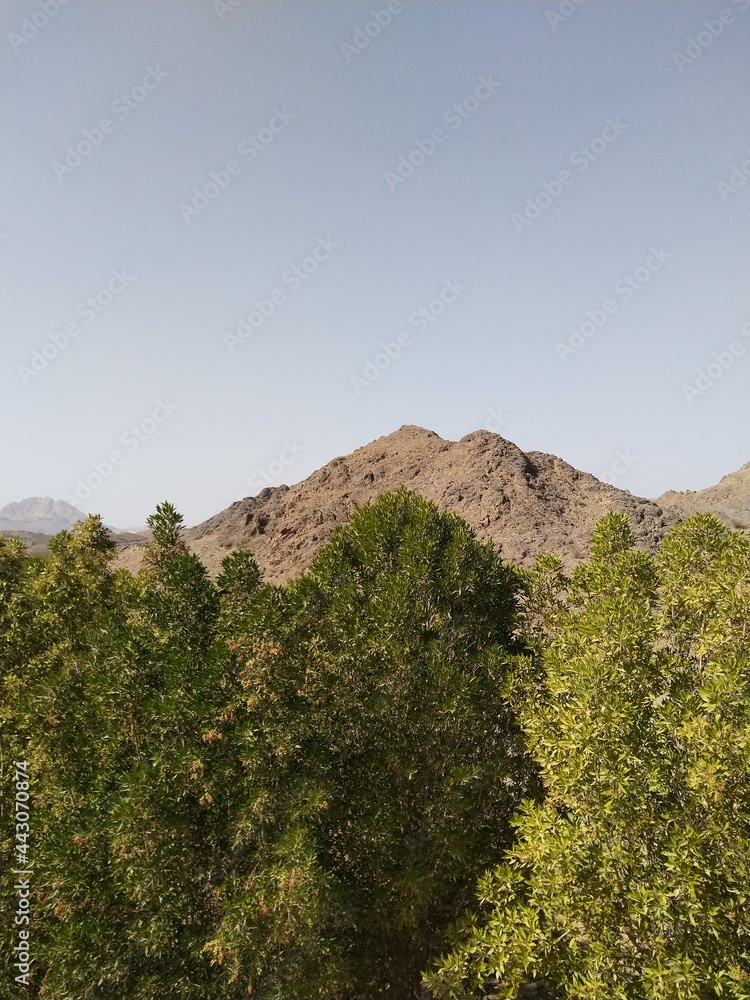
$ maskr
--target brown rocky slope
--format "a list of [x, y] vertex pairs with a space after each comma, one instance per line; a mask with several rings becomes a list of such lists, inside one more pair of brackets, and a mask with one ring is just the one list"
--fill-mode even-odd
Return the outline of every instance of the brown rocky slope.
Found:
[[695, 512], [713, 513], [728, 526], [733, 529], [750, 530], [750, 461], [736, 471], [723, 477], [718, 484], [702, 490], [694, 491], [667, 491], [656, 500], [658, 504], [684, 518]]
[[[267, 582], [281, 583], [308, 567], [317, 549], [327, 542], [336, 525], [346, 522], [356, 508], [404, 485], [436, 503], [441, 510], [459, 513], [475, 530], [480, 540], [492, 540], [501, 557], [528, 566], [543, 552], [558, 552], [568, 570], [587, 557], [589, 537], [597, 521], [609, 511], [623, 511], [629, 516], [640, 546], [653, 552], [668, 527], [679, 519], [676, 514], [663, 510], [656, 502], [633, 496], [576, 469], [554, 456], [539, 452], [524, 453], [516, 445], [489, 431], [479, 430], [451, 443], [431, 431], [406, 425], [399, 430], [332, 461], [297, 485], [266, 488], [258, 496], [242, 499], [184, 534], [188, 544], [215, 574], [223, 558], [234, 549], [247, 548], [255, 555]], [[116, 563], [133, 571], [140, 565], [143, 548], [141, 544], [124, 547]]]

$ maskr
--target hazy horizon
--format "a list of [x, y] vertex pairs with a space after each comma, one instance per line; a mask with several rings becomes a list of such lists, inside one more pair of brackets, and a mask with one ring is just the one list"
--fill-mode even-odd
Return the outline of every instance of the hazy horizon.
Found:
[[[143, 5], [114, 0], [7, 0], [2, 9], [2, 153], [3, 376], [2, 505], [32, 496], [63, 497], [120, 528], [141, 526], [158, 501], [170, 499], [193, 525], [265, 485], [294, 484], [327, 462], [409, 423], [453, 440], [485, 427], [528, 451], [548, 452], [601, 479], [624, 454], [626, 469], [607, 480], [640, 496], [711, 486], [748, 461], [750, 306], [748, 299], [750, 142], [747, 126], [749, 0], [580, 0], [301, 2], [297, 0], [161, 0]], [[90, 497], [75, 495], [88, 477]]]

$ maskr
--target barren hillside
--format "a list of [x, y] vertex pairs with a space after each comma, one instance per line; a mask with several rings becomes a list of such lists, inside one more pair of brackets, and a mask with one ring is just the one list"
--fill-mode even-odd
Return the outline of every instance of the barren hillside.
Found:
[[698, 491], [667, 491], [658, 498], [657, 503], [683, 518], [697, 512], [713, 513], [731, 528], [750, 530], [750, 461], [735, 472], [725, 476], [714, 486]]
[[[222, 558], [235, 548], [249, 548], [256, 557], [267, 581], [282, 582], [307, 568], [316, 552], [329, 538], [335, 526], [346, 521], [354, 509], [403, 484], [435, 502], [441, 510], [459, 513], [476, 531], [480, 540], [492, 539], [502, 557], [530, 566], [540, 552], [558, 552], [569, 569], [587, 556], [588, 537], [597, 521], [611, 509], [628, 513], [641, 546], [653, 551], [668, 526], [678, 519], [652, 501], [635, 497], [576, 469], [554, 456], [539, 452], [523, 453], [516, 445], [491, 432], [478, 430], [453, 443], [430, 431], [414, 426], [405, 427], [331, 462], [295, 486], [264, 489], [258, 496], [243, 499], [185, 533], [190, 548], [201, 556], [212, 573], [216, 573]], [[142, 545], [132, 545], [121, 550], [117, 564], [135, 570], [140, 565]]]

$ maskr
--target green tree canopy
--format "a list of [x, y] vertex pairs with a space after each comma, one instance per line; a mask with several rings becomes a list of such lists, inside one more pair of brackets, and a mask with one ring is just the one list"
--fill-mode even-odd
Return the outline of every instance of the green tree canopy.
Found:
[[570, 1000], [697, 1000], [750, 997], [750, 679], [747, 623], [750, 618], [750, 539], [726, 530], [713, 516], [694, 516], [669, 534], [656, 561], [635, 549], [625, 516], [613, 513], [600, 523], [592, 541], [592, 558], [566, 581], [545, 561], [531, 590], [537, 600], [529, 610], [535, 621], [552, 622], [550, 642], [532, 658], [519, 662], [516, 691], [541, 691], [541, 703], [518, 700], [530, 750], [540, 767], [546, 793], [543, 803], [526, 802], [516, 818], [517, 842], [501, 864], [479, 880], [480, 911], [468, 914], [455, 932], [456, 946], [426, 979], [437, 997], [494, 996], [515, 999], [520, 985], [535, 980], [552, 995], [557, 988]]
[[[243, 791], [246, 801], [235, 835], [248, 851], [227, 891], [228, 909], [211, 948], [255, 992], [277, 996], [408, 996], [417, 988], [421, 972], [480, 871], [510, 842], [509, 819], [522, 797], [534, 791], [534, 775], [500, 691], [514, 642], [516, 573], [498, 559], [490, 546], [478, 544], [467, 524], [404, 489], [358, 511], [317, 556], [309, 572], [286, 588], [264, 588], [243, 638], [245, 718], [236, 733], [245, 768]], [[261, 934], [274, 961], [258, 976]]]

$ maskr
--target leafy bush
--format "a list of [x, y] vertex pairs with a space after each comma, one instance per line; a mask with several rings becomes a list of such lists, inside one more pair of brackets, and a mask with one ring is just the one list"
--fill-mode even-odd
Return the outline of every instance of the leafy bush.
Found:
[[[32, 995], [72, 1000], [241, 997], [327, 997], [404, 996], [418, 987], [421, 969], [442, 945], [447, 924], [469, 900], [475, 879], [511, 841], [510, 817], [524, 795], [534, 794], [536, 774], [522, 748], [520, 733], [500, 694], [510, 652], [520, 648], [512, 636], [519, 578], [459, 520], [405, 491], [357, 514], [318, 556], [310, 572], [286, 588], [260, 586], [259, 569], [247, 552], [229, 555], [215, 584], [181, 540], [181, 516], [166, 503], [148, 520], [154, 534], [138, 577], [111, 570], [113, 547], [99, 519], [92, 518], [54, 540], [47, 562], [23, 564], [21, 549], [9, 542], [0, 553], [3, 589], [3, 723], [13, 734], [5, 748], [6, 759], [29, 758], [33, 773], [34, 967]], [[10, 857], [10, 830], [5, 826], [3, 850]], [[11, 882], [4, 880], [4, 896], [12, 906]]]
[[[250, 552], [231, 553], [215, 582], [182, 541], [182, 518], [169, 503], [157, 506], [143, 568], [136, 577], [112, 569], [113, 545], [99, 517], [57, 535], [45, 560], [26, 559], [19, 543], [0, 539], [0, 695], [4, 804], [15, 759], [30, 761], [33, 975], [26, 995], [54, 1000], [238, 1000], [249, 995], [269, 1000], [405, 1000], [425, 990], [440, 998], [533, 996], [577, 1000], [747, 1000], [750, 996], [750, 540], [708, 516], [695, 516], [668, 534], [656, 559], [636, 550], [626, 517], [605, 517], [593, 535], [591, 559], [567, 578], [555, 556], [543, 556], [532, 573], [508, 566], [460, 520], [404, 489], [356, 512], [300, 578], [284, 587], [264, 585]], [[4, 912], [14, 911], [12, 826], [7, 808], [1, 824]], [[15, 925], [6, 919], [1, 933], [6, 955], [15, 945]], [[0, 983], [0, 998], [18, 995], [7, 976]]]
[[[521, 715], [530, 750], [541, 771], [546, 796], [542, 803], [525, 802], [516, 819], [517, 841], [502, 863], [479, 880], [480, 911], [468, 914], [455, 930], [455, 947], [426, 979], [437, 997], [491, 996], [515, 999], [521, 986], [535, 979], [540, 989], [575, 1000], [675, 1000], [750, 997], [750, 661], [750, 540], [727, 530], [712, 516], [696, 515], [670, 533], [655, 561], [635, 549], [625, 516], [613, 513], [596, 527], [591, 560], [565, 581], [558, 563], [545, 559], [530, 582], [528, 620], [544, 626], [550, 639], [520, 663], [509, 692]], [[529, 700], [531, 690], [541, 695], [536, 705]]]
[[434, 505], [403, 490], [357, 512], [318, 555], [309, 572], [286, 588], [265, 588], [241, 637], [244, 706], [235, 705], [237, 753], [244, 766], [235, 831], [238, 866], [226, 888], [227, 910], [210, 948], [244, 982], [265, 996], [333, 996], [338, 989], [347, 997], [410, 996], [418, 987], [421, 970], [439, 948], [447, 925], [467, 901], [475, 878], [510, 842], [510, 818], [522, 797], [536, 790], [535, 777], [501, 690], [513, 641], [517, 576], [455, 516], [439, 514]]

